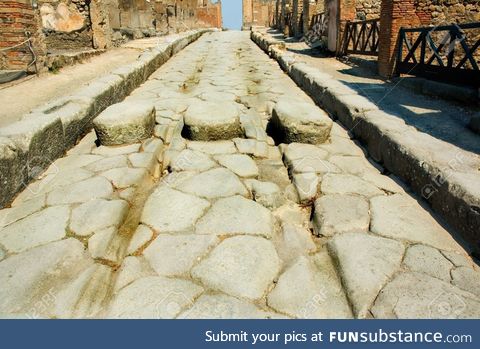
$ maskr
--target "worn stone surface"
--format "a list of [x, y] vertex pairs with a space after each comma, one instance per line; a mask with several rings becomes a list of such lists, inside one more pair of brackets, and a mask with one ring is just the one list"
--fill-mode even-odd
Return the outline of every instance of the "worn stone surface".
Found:
[[216, 166], [216, 163], [207, 155], [201, 152], [188, 149], [183, 150], [171, 161], [170, 166], [173, 171], [205, 171], [212, 168]]
[[0, 312], [13, 314], [18, 313], [29, 314], [33, 317], [47, 317], [53, 315], [53, 307], [41, 308], [35, 308], [35, 304], [49, 295], [55, 295], [61, 287], [63, 283], [67, 283], [77, 276], [81, 271], [90, 266], [92, 262], [84, 248], [83, 244], [74, 239], [70, 238], [34, 248], [30, 250], [3, 260], [0, 264], [0, 282], [2, 286], [0, 290]]
[[456, 287], [446, 282], [424, 274], [412, 272], [413, 273], [401, 273], [381, 291], [372, 308], [372, 312], [375, 317], [380, 318], [426, 319], [424, 318], [439, 319], [476, 318], [480, 317], [480, 304], [478, 297], [468, 292], [463, 291]]
[[392, 238], [401, 239], [422, 243], [435, 247], [448, 250], [459, 249], [456, 243], [446, 230], [441, 227], [428, 212], [424, 211], [416, 201], [406, 195], [396, 194], [391, 196], [386, 196], [376, 197], [371, 199], [371, 214], [372, 218], [371, 227], [371, 231], [377, 234]]
[[470, 267], [459, 267], [452, 270], [451, 273], [452, 279], [452, 283], [456, 286], [475, 295], [480, 298], [480, 272], [478, 269], [474, 269]]
[[328, 242], [328, 246], [329, 250], [339, 267], [339, 271], [349, 299], [352, 304], [355, 315], [361, 318], [366, 317], [368, 310], [375, 299], [378, 293], [400, 266], [404, 251], [404, 246], [400, 243], [393, 240], [356, 233], [347, 233], [338, 235]]
[[262, 297], [275, 278], [280, 268], [280, 261], [272, 243], [260, 237], [246, 236], [238, 236], [227, 239], [222, 242], [212, 251], [210, 255], [192, 270], [192, 276], [211, 288], [222, 291], [233, 296], [254, 299], [258, 299]]
[[251, 191], [255, 201], [266, 207], [270, 209], [274, 209], [282, 205], [284, 199], [281, 190], [277, 184], [270, 182], [259, 181], [254, 179], [249, 179], [244, 182], [250, 191]]
[[47, 204], [52, 205], [57, 205], [75, 203], [81, 203], [98, 198], [108, 198], [112, 195], [113, 191], [112, 185], [110, 183], [106, 178], [100, 177], [94, 177], [89, 179], [56, 189], [50, 192], [47, 197]]
[[114, 105], [106, 109], [98, 116], [93, 121], [96, 133], [102, 145], [118, 145], [135, 143], [152, 136], [155, 123], [155, 108], [151, 105], [145, 103], [127, 102], [124, 102]]
[[176, 317], [183, 309], [192, 305], [194, 300], [203, 290], [201, 287], [188, 281], [158, 277], [146, 277], [137, 280], [120, 290], [112, 303], [107, 316], [110, 318], [152, 319], [168, 319]]
[[147, 173], [146, 169], [140, 168], [132, 168], [125, 167], [121, 168], [115, 168], [101, 173], [101, 175], [105, 177], [112, 182], [113, 185], [117, 188], [123, 189], [128, 187], [138, 185], [146, 177]]
[[198, 196], [210, 199], [222, 197], [226, 197], [236, 195], [248, 196], [248, 191], [238, 177], [234, 173], [227, 169], [223, 168], [215, 168], [208, 171], [194, 175], [174, 186], [179, 190]]
[[115, 200], [109, 201], [100, 199], [96, 199], [85, 203], [72, 210], [72, 214], [70, 224], [70, 229], [77, 235], [82, 236], [86, 236], [91, 234], [98, 230], [101, 230], [110, 226], [118, 227], [123, 222], [128, 210], [128, 204], [122, 200]]
[[274, 108], [271, 121], [272, 125], [279, 133], [279, 138], [285, 143], [298, 142], [303, 143], [318, 144], [325, 143], [329, 137], [333, 122], [325, 112], [312, 104], [288, 101], [278, 101]]
[[368, 182], [365, 181], [358, 177], [348, 174], [328, 174], [324, 176], [322, 181], [321, 188], [322, 193], [327, 194], [354, 194], [361, 195], [367, 197], [379, 196], [384, 195], [384, 192]]
[[232, 154], [236, 152], [235, 144], [231, 141], [226, 140], [226, 141], [205, 142], [193, 141], [188, 143], [188, 148], [199, 151], [209, 154], [213, 155], [222, 154]]
[[[151, 194], [146, 203], [143, 211], [141, 221], [155, 230], [159, 232], [180, 232], [192, 228], [195, 223], [203, 214], [210, 205], [208, 201], [164, 186], [160, 186]], [[164, 204], [167, 197], [169, 201], [169, 205]]]
[[242, 135], [238, 108], [235, 103], [229, 103], [225, 102], [220, 105], [213, 102], [199, 102], [190, 105], [185, 114], [185, 130], [188, 138], [192, 140], [205, 141], [210, 141], [231, 139]]
[[273, 232], [273, 218], [269, 210], [256, 202], [249, 200], [237, 195], [229, 198], [220, 199], [214, 203], [204, 217], [200, 219], [196, 225], [196, 234], [215, 234], [219, 235], [232, 234], [238, 234], [261, 235], [269, 238]]
[[298, 318], [347, 318], [351, 317], [351, 312], [347, 301], [345, 295], [336, 293], [342, 289], [337, 285], [335, 294], [327, 294], [327, 288], [331, 287], [324, 275], [318, 271], [314, 263], [307, 258], [302, 256], [280, 276], [275, 288], [268, 295], [267, 301], [270, 306], [279, 311]]
[[139, 225], [135, 231], [135, 232], [129, 243], [129, 245], [127, 249], [127, 254], [134, 254], [140, 249], [144, 246], [150, 241], [151, 241], [154, 236], [154, 235], [151, 229], [144, 225]]
[[158, 275], [167, 276], [184, 276], [188, 274], [193, 265], [199, 261], [218, 241], [217, 237], [205, 235], [181, 235], [177, 236], [167, 235], [160, 235], [144, 250], [143, 254], [148, 262]]
[[21, 252], [31, 248], [61, 239], [66, 236], [66, 230], [70, 212], [68, 206], [59, 206], [44, 209], [12, 224], [0, 230], [0, 243], [8, 250], [12, 252]]
[[315, 201], [313, 223], [315, 231], [318, 235], [327, 236], [332, 236], [336, 234], [350, 232], [367, 232], [369, 228], [370, 217], [369, 216], [369, 205], [366, 199], [358, 196], [339, 194], [334, 194], [330, 195], [324, 195]]
[[217, 294], [213, 295], [202, 295], [195, 302], [192, 307], [179, 315], [178, 318], [185, 319], [266, 319], [279, 317], [279, 315], [266, 312], [260, 309], [252, 303], [222, 294]]
[[258, 176], [259, 172], [258, 168], [255, 162], [249, 156], [242, 154], [235, 154], [233, 155], [219, 155], [215, 156], [215, 160], [219, 162], [223, 166], [227, 168], [233, 172], [237, 175], [241, 177], [254, 177]]
[[404, 263], [406, 267], [413, 271], [427, 274], [433, 277], [449, 282], [451, 278], [450, 276], [451, 270], [453, 266], [451, 262], [446, 259], [439, 251], [431, 247], [423, 245], [413, 245], [407, 249], [404, 259]]

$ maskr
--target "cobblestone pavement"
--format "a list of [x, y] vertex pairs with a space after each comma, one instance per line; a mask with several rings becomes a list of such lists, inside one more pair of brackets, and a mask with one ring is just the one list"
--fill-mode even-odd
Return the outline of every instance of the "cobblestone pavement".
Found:
[[[95, 146], [95, 133], [90, 133], [63, 158], [56, 161], [37, 181], [29, 185], [17, 198], [11, 208], [0, 211], [0, 311], [3, 317], [78, 318], [459, 318], [480, 317], [480, 269], [447, 229], [396, 180], [367, 158], [364, 151], [339, 124], [334, 124], [329, 142], [317, 146], [298, 143], [276, 146], [267, 129], [273, 106], [280, 100], [314, 104], [249, 38], [247, 32], [208, 33], [171, 59], [127, 98], [127, 102], [156, 105], [155, 137], [137, 144], [113, 147]], [[222, 126], [231, 138], [217, 141], [197, 140], [222, 137], [214, 132]]]

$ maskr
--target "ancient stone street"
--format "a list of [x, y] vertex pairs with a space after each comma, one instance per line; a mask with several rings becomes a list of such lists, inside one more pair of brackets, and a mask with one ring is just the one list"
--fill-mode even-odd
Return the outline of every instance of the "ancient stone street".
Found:
[[405, 184], [369, 157], [367, 152], [340, 123], [334, 122], [280, 67], [250, 39], [250, 32], [209, 31], [169, 59], [126, 98], [103, 111], [93, 122], [101, 144], [93, 130], [19, 193], [11, 206], [0, 211], [0, 317], [32, 318], [406, 318], [480, 318], [480, 270], [459, 234], [426, 206]]

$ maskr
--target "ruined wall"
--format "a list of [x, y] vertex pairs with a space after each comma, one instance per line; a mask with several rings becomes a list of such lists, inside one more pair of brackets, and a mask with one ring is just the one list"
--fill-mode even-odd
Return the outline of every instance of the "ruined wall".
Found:
[[93, 37], [92, 27], [90, 19], [90, 0], [39, 0], [38, 5], [40, 13], [43, 31], [45, 36], [46, 44], [49, 50], [83, 48], [91, 48]]
[[36, 10], [33, 8], [30, 0], [1, 0], [0, 6], [0, 69], [25, 70], [28, 66], [30, 70], [34, 70], [36, 66], [30, 64], [33, 60], [33, 56], [28, 48], [27, 43], [22, 43], [30, 37], [32, 46], [37, 59], [38, 66], [41, 67], [43, 59], [46, 53], [44, 38], [41, 34], [41, 25], [39, 21], [39, 16]]
[[222, 11], [221, 2], [213, 3], [209, 1], [200, 1], [196, 10], [196, 19], [201, 27], [202, 26], [221, 28], [222, 26]]
[[275, 12], [276, 6], [276, 0], [243, 0], [243, 19], [242, 23], [243, 28], [247, 29], [253, 26], [263, 26], [267, 27], [273, 25], [274, 21]]

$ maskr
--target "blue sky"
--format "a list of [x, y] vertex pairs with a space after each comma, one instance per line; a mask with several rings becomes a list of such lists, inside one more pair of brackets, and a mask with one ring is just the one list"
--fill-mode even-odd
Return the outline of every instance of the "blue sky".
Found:
[[237, 30], [241, 29], [242, 21], [242, 0], [222, 0], [223, 27], [231, 29], [237, 29]]

